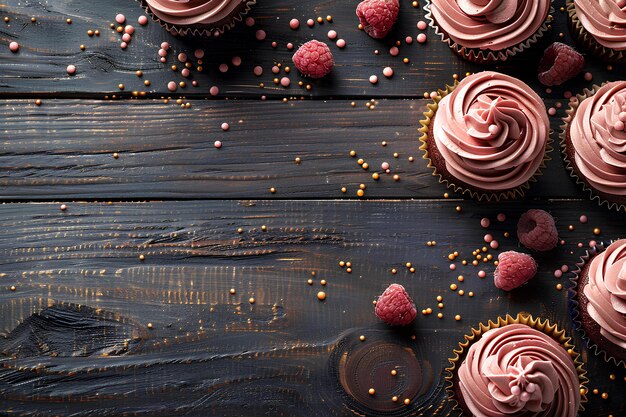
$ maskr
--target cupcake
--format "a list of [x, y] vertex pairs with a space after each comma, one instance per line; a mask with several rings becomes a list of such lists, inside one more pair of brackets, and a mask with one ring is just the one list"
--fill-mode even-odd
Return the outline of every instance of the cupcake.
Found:
[[604, 355], [605, 359], [613, 361], [617, 364], [626, 365], [626, 238], [612, 243], [603, 251], [599, 253], [595, 251], [584, 258], [577, 275], [573, 280], [575, 285], [570, 295], [571, 305], [573, 309], [574, 323], [583, 333], [584, 337], [592, 349], [599, 353]]
[[545, 321], [521, 314], [516, 317], [498, 318], [497, 322], [489, 321], [487, 325], [481, 323], [478, 329], [472, 329], [472, 335], [465, 335], [465, 341], [459, 344], [460, 349], [454, 351], [455, 357], [450, 359], [451, 367], [447, 369], [448, 392], [464, 415], [479, 417], [515, 416], [575, 417], [583, 407], [586, 377], [578, 354], [574, 353], [570, 340], [563, 331]]
[[570, 108], [564, 121], [560, 137], [566, 168], [592, 199], [597, 199], [601, 205], [605, 204], [611, 208], [626, 210], [626, 137], [625, 125], [626, 121], [626, 81], [618, 81], [605, 84], [601, 87], [596, 86], [591, 90], [585, 90], [583, 94], [570, 101]]
[[544, 165], [549, 142], [549, 121], [544, 102], [532, 89], [520, 80], [501, 73], [486, 71], [469, 76], [453, 86], [440, 91], [426, 113], [420, 129], [423, 155], [436, 176], [449, 187], [478, 199], [497, 200], [522, 196]]
[[204, 36], [218, 36], [242, 20], [244, 16], [256, 2], [256, 0], [140, 0], [142, 6], [151, 17], [173, 34]]
[[570, 28], [574, 36], [583, 47], [601, 59], [612, 62], [626, 62], [626, 2], [622, 0], [603, 1], [593, 0], [567, 0], [567, 6]]
[[486, 63], [504, 61], [534, 44], [546, 32], [550, 20], [551, 0], [427, 0], [426, 16], [437, 33], [456, 53], [473, 62]]

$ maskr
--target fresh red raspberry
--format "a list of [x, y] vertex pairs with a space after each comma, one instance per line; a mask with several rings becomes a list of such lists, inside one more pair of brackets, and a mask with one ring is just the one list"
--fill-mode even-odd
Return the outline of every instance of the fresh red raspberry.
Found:
[[499, 253], [498, 260], [498, 265], [494, 273], [494, 283], [496, 287], [506, 291], [512, 290], [524, 284], [534, 277], [537, 271], [537, 265], [533, 258], [529, 255], [513, 251]]
[[357, 5], [356, 13], [366, 33], [371, 37], [377, 39], [384, 38], [395, 24], [399, 10], [399, 0], [365, 0]]
[[518, 222], [517, 229], [518, 240], [527, 248], [539, 251], [548, 251], [556, 247], [558, 242], [558, 233], [555, 224], [554, 218], [547, 212], [543, 210], [533, 209], [523, 213]]
[[386, 323], [393, 326], [404, 326], [409, 324], [415, 320], [417, 313], [416, 308], [412, 300], [402, 285], [396, 284], [391, 284], [379, 297], [375, 309], [376, 316]]
[[292, 59], [297, 69], [305, 76], [316, 79], [321, 78], [328, 74], [332, 69], [334, 65], [334, 58], [328, 46], [324, 43], [316, 40], [312, 40], [303, 44], [295, 53]]
[[571, 47], [563, 43], [555, 42], [546, 49], [538, 67], [538, 78], [541, 83], [548, 86], [560, 85], [574, 77], [581, 72], [585, 64], [584, 57]]

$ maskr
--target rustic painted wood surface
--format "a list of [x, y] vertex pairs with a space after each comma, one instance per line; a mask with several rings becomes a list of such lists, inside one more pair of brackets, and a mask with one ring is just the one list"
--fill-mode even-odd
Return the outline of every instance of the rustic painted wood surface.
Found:
[[[608, 364], [588, 351], [570, 320], [566, 293], [568, 273], [558, 281], [552, 271], [564, 264], [573, 266], [591, 238], [606, 241], [625, 236], [624, 214], [597, 207], [568, 179], [556, 150], [543, 175], [522, 201], [491, 205], [441, 197], [446, 190], [429, 173], [418, 149], [418, 121], [426, 103], [421, 94], [451, 83], [451, 74], [484, 69], [460, 60], [429, 31], [427, 44], [402, 44], [397, 58], [387, 52], [397, 39], [416, 34], [423, 11], [402, 0], [400, 19], [392, 36], [380, 42], [356, 29], [355, 2], [261, 0], [252, 13], [256, 25], [237, 29], [218, 40], [176, 39], [152, 22], [144, 28], [135, 23], [141, 11], [133, 0], [8, 1], [0, 4], [0, 42], [0, 242], [0, 415], [49, 416], [189, 415], [248, 416], [456, 415], [445, 395], [444, 370], [452, 350], [472, 325], [508, 313], [526, 312], [545, 317], [565, 328], [582, 354], [593, 387], [609, 394], [607, 401], [592, 393], [583, 416], [626, 416], [626, 370]], [[516, 238], [503, 239], [503, 231], [514, 233], [518, 215], [529, 208], [545, 208], [553, 213], [566, 246], [539, 258], [540, 273], [528, 286], [508, 294], [494, 288], [490, 277], [479, 279], [473, 266], [450, 271], [446, 255], [455, 249], [465, 256], [484, 244], [479, 219], [488, 215], [503, 250], [518, 248]], [[272, 65], [292, 66], [286, 44], [324, 38], [331, 28], [349, 43], [345, 49], [332, 48], [337, 64], [332, 76], [303, 89], [298, 72], [271, 74]], [[420, 308], [436, 308], [436, 295], [445, 296], [444, 319], [423, 315], [406, 331], [392, 330], [376, 320], [371, 302], [391, 281], [404, 284]], [[536, 82], [535, 69], [542, 49], [564, 32], [564, 42], [571, 42], [558, 1], [553, 30], [537, 49], [496, 68], [523, 79], [545, 98], [548, 106], [567, 102], [562, 92], [591, 86], [580, 77], [548, 95]], [[198, 86], [167, 92], [167, 82], [184, 80], [169, 68], [180, 51], [191, 56], [197, 47], [206, 50], [202, 72], [191, 69]], [[119, 49], [119, 35], [108, 28], [118, 11], [125, 14], [137, 31], [127, 51]], [[586, 66], [597, 82], [626, 78], [623, 65], [607, 70], [604, 64], [590, 58]], [[377, 183], [370, 177], [383, 161], [389, 161], [400, 182], [385, 176]], [[157, 48], [163, 40], [173, 45], [167, 64], [158, 63]], [[331, 14], [334, 22], [307, 28], [306, 18]], [[237, 55], [243, 64], [222, 75], [217, 68]], [[396, 406], [387, 399], [394, 394], [410, 396], [413, 404]], [[347, 153], [353, 149], [371, 165], [364, 172]], [[290, 89], [274, 86], [274, 76], [291, 78]], [[366, 201], [354, 201], [356, 188], [366, 183]], [[383, 376], [391, 366], [399, 366], [399, 380]], [[288, 21], [295, 16], [302, 22], [299, 31], [289, 30]], [[13, 39], [21, 44], [19, 53], [11, 54], [6, 46]], [[392, 80], [381, 76], [385, 65], [395, 68]], [[352, 262], [352, 274], [337, 266], [340, 260]], [[268, 31], [266, 41], [254, 40], [257, 29]], [[466, 292], [462, 297], [448, 288], [453, 282]], [[65, 68], [76, 64], [78, 75], [68, 77]], [[377, 396], [363, 395], [370, 385], [376, 385]], [[494, 220], [498, 212], [508, 213], [504, 224]], [[252, 74], [255, 65], [265, 68], [261, 78]], [[144, 99], [129, 100], [135, 91], [146, 93]], [[590, 216], [588, 225], [577, 222], [581, 213]], [[372, 73], [380, 77], [377, 86], [367, 82]], [[207, 93], [213, 84], [221, 89], [216, 97]], [[315, 297], [321, 289], [328, 295], [323, 303]], [[408, 261], [417, 269], [412, 275], [404, 265]], [[101, 31], [100, 37], [86, 35], [89, 29]], [[224, 142], [221, 150], [212, 147], [215, 139]], [[223, 121], [231, 125], [229, 132], [220, 131]], [[181, 96], [190, 109], [174, 103]], [[374, 111], [363, 105], [374, 97]]]

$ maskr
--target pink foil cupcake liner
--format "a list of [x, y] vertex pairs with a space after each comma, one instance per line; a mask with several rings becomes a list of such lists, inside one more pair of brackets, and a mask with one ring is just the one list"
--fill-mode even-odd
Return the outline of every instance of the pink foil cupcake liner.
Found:
[[448, 34], [441, 30], [431, 13], [431, 0], [426, 0], [426, 5], [423, 7], [426, 12], [425, 17], [430, 23], [430, 25], [445, 43], [456, 53], [468, 61], [484, 64], [492, 64], [505, 61], [522, 52], [538, 42], [543, 35], [550, 29], [551, 17], [554, 12], [554, 7], [551, 6], [545, 21], [534, 34], [524, 41], [514, 46], [499, 51], [485, 50], [474, 48], [468, 48], [453, 41]]
[[228, 22], [216, 26], [208, 25], [204, 26], [200, 25], [184, 26], [179, 26], [165, 21], [159, 18], [151, 11], [149, 6], [145, 0], [138, 0], [145, 11], [152, 19], [158, 23], [169, 32], [174, 35], [185, 36], [212, 37], [217, 37], [233, 27], [243, 20], [254, 4], [256, 4], [257, 0], [249, 0], [243, 3], [243, 9], [231, 16]]
[[586, 193], [587, 193], [592, 201], [596, 201], [599, 206], [605, 206], [609, 209], [613, 209], [619, 211], [626, 211], [626, 206], [617, 202], [612, 202], [601, 196], [584, 181], [578, 175], [572, 162], [568, 156], [567, 137], [568, 128], [580, 104], [583, 100], [592, 96], [606, 83], [599, 86], [594, 84], [591, 89], [584, 89], [582, 94], [577, 94], [575, 98], [570, 99], [569, 107], [566, 111], [566, 117], [562, 118], [563, 123], [559, 134], [560, 146], [563, 159], [564, 165], [569, 174], [582, 189]]
[[546, 147], [542, 163], [532, 177], [525, 183], [513, 189], [509, 190], [494, 192], [477, 191], [470, 188], [458, 185], [443, 176], [437, 169], [429, 155], [428, 148], [429, 132], [430, 124], [438, 108], [438, 104], [442, 98], [449, 94], [455, 89], [459, 82], [455, 80], [454, 86], [447, 85], [444, 90], [438, 88], [438, 95], [434, 98], [432, 103], [427, 104], [428, 110], [423, 113], [424, 119], [420, 120], [421, 127], [417, 130], [422, 134], [419, 139], [421, 143], [419, 148], [423, 153], [422, 158], [427, 161], [427, 166], [433, 170], [432, 175], [438, 178], [439, 183], [443, 184], [455, 192], [468, 196], [478, 201], [497, 202], [519, 198], [523, 198], [531, 183], [537, 182], [546, 166], [546, 162], [552, 159], [549, 155], [553, 150], [552, 143], [553, 143], [551, 130]]

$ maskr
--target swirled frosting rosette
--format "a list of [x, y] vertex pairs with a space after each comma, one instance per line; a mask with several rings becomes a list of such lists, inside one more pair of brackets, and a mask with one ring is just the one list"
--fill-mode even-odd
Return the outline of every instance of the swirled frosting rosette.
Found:
[[613, 360], [617, 363], [626, 363], [626, 238], [612, 242], [606, 249], [598, 248], [599, 252], [592, 253], [583, 258], [574, 281], [576, 285], [571, 295], [574, 302], [575, 311], [574, 320], [575, 324], [584, 331], [584, 336], [597, 353], [601, 353], [609, 360]]
[[191, 34], [201, 36], [218, 36], [226, 30], [233, 27], [237, 21], [241, 21], [243, 17], [257, 0], [140, 0], [145, 11], [169, 31], [183, 35]]
[[472, 334], [465, 336], [465, 340], [455, 352], [456, 356], [450, 360], [452, 366], [448, 370], [449, 392], [460, 408], [468, 415], [480, 417], [516, 416], [576, 417], [585, 399], [580, 390], [587, 381], [577, 354], [569, 355], [568, 350], [573, 348], [564, 332], [544, 321], [520, 314], [515, 318], [507, 316], [472, 330]]
[[523, 190], [538, 173], [544, 161], [549, 140], [549, 121], [543, 101], [534, 91], [520, 80], [497, 72], [485, 71], [467, 77], [455, 86], [441, 92], [440, 96], [425, 114], [426, 120], [421, 121], [423, 135], [420, 139], [423, 143], [421, 149], [425, 151], [424, 157], [434, 169], [434, 174], [440, 176], [441, 180], [456, 190], [468, 191], [473, 197], [490, 199], [510, 198], [523, 194]]
[[592, 90], [588, 90], [570, 105], [561, 136], [562, 144], [567, 167], [570, 172], [585, 189], [591, 192], [592, 198], [597, 198], [600, 203], [623, 209], [626, 201], [626, 81], [618, 81], [605, 84]]
[[577, 39], [584, 47], [595, 55], [608, 61], [619, 62], [626, 62], [626, 1], [622, 0], [567, 0], [567, 8], [571, 29]]
[[445, 42], [460, 55], [472, 61], [485, 62], [503, 61], [527, 48], [538, 40], [547, 29], [547, 23], [551, 9], [551, 0], [428, 0], [426, 17], [430, 20], [432, 25]]

